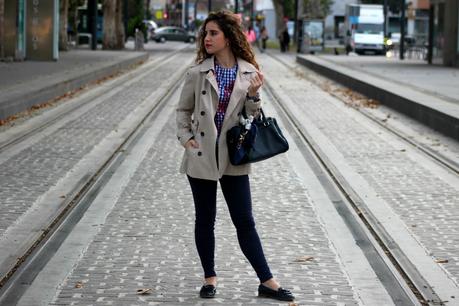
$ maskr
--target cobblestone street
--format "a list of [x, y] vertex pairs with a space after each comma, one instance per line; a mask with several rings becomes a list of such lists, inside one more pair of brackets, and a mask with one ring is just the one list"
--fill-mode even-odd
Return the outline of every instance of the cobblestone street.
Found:
[[[15, 261], [33, 233], [41, 233], [49, 220], [61, 209], [60, 204], [70, 200], [88, 178], [94, 175], [94, 185], [77, 200], [90, 203], [76, 219], [70, 212], [68, 219], [76, 223], [70, 230], [58, 228], [55, 235], [63, 235], [62, 243], [46, 253], [42, 263], [27, 280], [14, 280], [23, 286], [12, 293], [18, 305], [249, 305], [289, 305], [289, 303], [257, 297], [258, 278], [239, 248], [236, 233], [220, 189], [218, 193], [216, 232], [216, 269], [218, 280], [216, 299], [199, 299], [199, 291], [203, 281], [203, 273], [194, 242], [194, 205], [186, 175], [178, 174], [183, 150], [176, 138], [175, 111], [181, 89], [177, 82], [194, 54], [191, 50], [182, 50], [168, 57], [166, 52], [118, 80], [107, 82], [68, 102], [88, 101], [79, 108], [43, 127], [33, 136], [3, 149], [0, 145], [2, 172], [0, 235], [0, 260]], [[397, 249], [432, 289], [435, 298], [448, 298], [448, 306], [457, 305], [459, 270], [459, 189], [459, 178], [381, 126], [376, 124], [308, 79], [309, 70], [297, 66], [291, 55], [257, 54], [267, 82], [262, 93], [264, 113], [277, 119], [290, 145], [288, 153], [254, 164], [250, 179], [255, 221], [270, 268], [283, 287], [291, 290], [297, 298], [290, 306], [309, 305], [343, 306], [421, 305], [393, 266], [385, 273], [378, 260], [388, 266], [390, 261], [384, 254]], [[361, 216], [375, 218], [379, 229], [392, 240], [385, 250], [365, 226]], [[459, 145], [451, 140], [448, 144], [450, 152], [459, 152]], [[91, 100], [91, 91], [104, 93]], [[41, 247], [31, 257], [40, 258]], [[356, 208], [348, 204], [357, 197]], [[338, 180], [345, 180], [346, 184], [337, 186]], [[6, 265], [0, 265], [3, 273]], [[68, 107], [64, 104], [55, 109]]]
[[[216, 229], [216, 267], [219, 278], [218, 298], [204, 303], [197, 295], [203, 275], [194, 244], [193, 236], [194, 224], [194, 209], [190, 190], [185, 177], [177, 173], [182, 151], [174, 136], [174, 113], [169, 113], [169, 119], [123, 192], [98, 233], [64, 284], [53, 305], [108, 305], [149, 304], [174, 305], [182, 303], [191, 305], [223, 303], [233, 305], [272, 305], [285, 304], [256, 297], [257, 277], [239, 249], [235, 232], [222, 197], [219, 193], [218, 213]], [[302, 305], [354, 305], [358, 303], [341, 264], [312, 206], [305, 187], [295, 173], [285, 155], [260, 164], [251, 179], [255, 216], [259, 232], [270, 264], [274, 274], [284, 285], [297, 293], [297, 300]], [[136, 291], [142, 288], [153, 288], [151, 295], [136, 295]], [[294, 262], [304, 256], [314, 257], [309, 262]]]

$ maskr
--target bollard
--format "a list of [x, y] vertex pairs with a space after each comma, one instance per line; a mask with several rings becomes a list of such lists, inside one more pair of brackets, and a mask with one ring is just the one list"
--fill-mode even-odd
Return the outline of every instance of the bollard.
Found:
[[142, 31], [138, 31], [140, 30], [137, 28], [135, 30], [135, 50], [138, 51], [143, 51], [144, 49], [144, 36]]

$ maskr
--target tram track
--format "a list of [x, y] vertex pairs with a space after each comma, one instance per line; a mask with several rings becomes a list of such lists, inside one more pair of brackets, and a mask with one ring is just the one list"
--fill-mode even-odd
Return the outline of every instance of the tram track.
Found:
[[[339, 201], [333, 200], [335, 207], [355, 236], [356, 241], [364, 241], [362, 249], [375, 272], [382, 281], [396, 305], [443, 305], [447, 301], [442, 300], [416, 267], [404, 253], [377, 218], [366, 205], [364, 200], [340, 172], [338, 168], [327, 156], [292, 111], [277, 93], [267, 80], [265, 89], [274, 102], [274, 108], [278, 110], [281, 118], [292, 135], [303, 156], [308, 163], [313, 164], [313, 170], [329, 194], [330, 198], [340, 197]], [[426, 155], [437, 163], [451, 172], [459, 174], [457, 164], [443, 156], [418, 143], [402, 133], [385, 125], [372, 115], [358, 110], [362, 114]], [[270, 56], [293, 71], [293, 67], [275, 56]], [[400, 284], [400, 288], [392, 287], [389, 283], [395, 280]], [[317, 85], [317, 81], [306, 79]], [[381, 259], [374, 258], [376, 253]], [[370, 248], [366, 243], [372, 244]]]
[[[167, 63], [177, 54], [184, 49], [178, 49], [164, 55], [155, 60], [149, 61], [141, 66], [118, 77], [116, 79], [98, 84], [98, 88], [83, 89], [84, 92], [80, 93], [81, 98], [74, 103], [65, 107], [59, 107], [49, 111], [44, 116], [40, 117], [40, 121], [32, 126], [27, 123], [24, 123], [25, 127], [5, 139], [0, 139], [0, 154], [9, 148], [33, 137], [39, 132], [68, 116], [72, 113], [87, 106], [89, 106], [96, 100], [103, 100], [114, 95], [128, 85], [132, 84], [141, 79], [146, 75], [151, 73], [151, 68], [155, 66], [159, 67]], [[118, 87], [117, 91], [112, 90]], [[109, 90], [106, 89], [107, 86]]]
[[[364, 109], [354, 106], [353, 109], [354, 109], [375, 123], [382, 127], [387, 131], [396, 136], [432, 160], [454, 174], [459, 176], [459, 163], [452, 160], [446, 156], [434, 150], [426, 145], [419, 142], [411, 138], [410, 136], [395, 128], [390, 126], [379, 118]], [[296, 71], [295, 67], [283, 60], [278, 57], [268, 53], [270, 57], [294, 71]], [[308, 77], [302, 74], [301, 77], [309, 81], [322, 88], [322, 84], [315, 79]], [[332, 91], [327, 90], [327, 94], [328, 93], [339, 100], [345, 102], [342, 96]]]
[[[7, 268], [5, 273], [0, 274], [0, 305], [14, 305], [40, 270], [51, 257], [90, 205], [92, 201], [116, 170], [134, 145], [145, 132], [148, 126], [147, 122], [153, 121], [163, 108], [170, 97], [181, 84], [187, 65], [183, 65], [181, 69], [174, 73], [168, 86], [164, 88], [151, 107], [131, 129], [124, 139], [111, 154], [90, 176], [83, 177], [71, 192], [71, 196], [67, 197], [61, 206], [59, 213], [52, 217], [47, 225], [43, 227], [42, 231], [31, 244], [26, 246], [24, 252], [17, 254], [15, 262]], [[77, 106], [44, 123], [35, 129], [3, 145], [0, 149], [7, 149], [45, 129], [57, 121], [76, 110]], [[164, 65], [177, 57], [181, 50], [172, 55], [168, 55], [166, 60], [161, 58], [147, 65], [134, 77], [134, 81], [152, 72], [151, 70], [154, 65]], [[123, 82], [124, 77], [118, 82], [113, 83], [113, 88]]]

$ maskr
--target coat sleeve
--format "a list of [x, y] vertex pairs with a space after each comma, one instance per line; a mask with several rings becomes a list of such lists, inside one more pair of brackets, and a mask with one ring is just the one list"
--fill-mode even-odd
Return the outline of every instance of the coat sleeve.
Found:
[[178, 105], [176, 109], [176, 115], [177, 137], [180, 143], [184, 146], [187, 141], [194, 137], [191, 128], [192, 113], [193, 114], [195, 106], [195, 95], [194, 90], [195, 86], [195, 82], [191, 68], [186, 74], [184, 86], [180, 96]]

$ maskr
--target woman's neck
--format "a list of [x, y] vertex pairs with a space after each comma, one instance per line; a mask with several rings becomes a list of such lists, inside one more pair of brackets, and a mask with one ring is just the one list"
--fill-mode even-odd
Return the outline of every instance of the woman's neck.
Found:
[[229, 68], [233, 67], [236, 63], [236, 60], [232, 52], [228, 49], [224, 50], [223, 50], [217, 54], [215, 54], [216, 60], [220, 66], [224, 67], [225, 68]]

